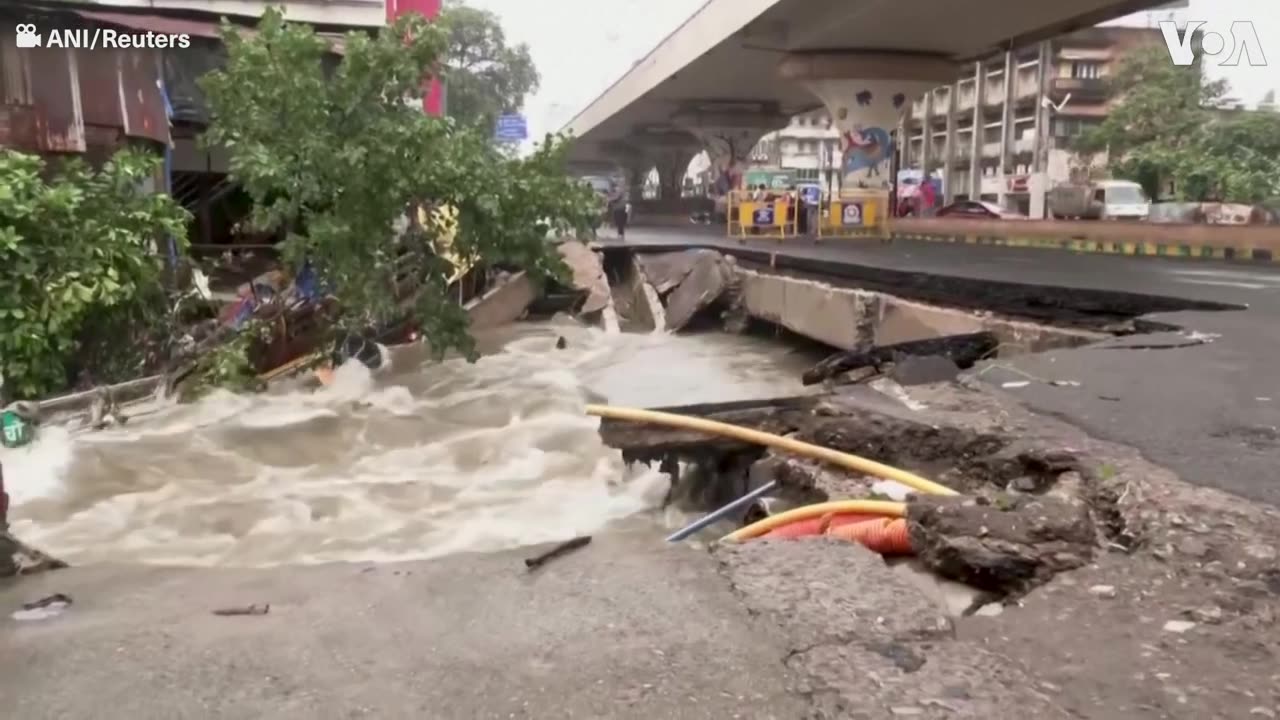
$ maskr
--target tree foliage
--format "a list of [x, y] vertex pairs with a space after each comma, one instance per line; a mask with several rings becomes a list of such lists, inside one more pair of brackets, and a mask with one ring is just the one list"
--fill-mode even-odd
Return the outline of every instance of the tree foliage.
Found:
[[[202, 80], [215, 117], [205, 139], [229, 149], [231, 172], [255, 201], [254, 222], [262, 228], [285, 228], [284, 256], [296, 266], [309, 261], [343, 308], [345, 323], [361, 328], [398, 319], [408, 309], [435, 351], [471, 347], [464, 313], [447, 291], [451, 268], [443, 260], [436, 225], [410, 222], [407, 232], [396, 232], [397, 222], [417, 216], [410, 208], [452, 206], [459, 220], [451, 252], [465, 263], [518, 265], [537, 278], [563, 269], [547, 240], [547, 233], [583, 233], [591, 226], [590, 195], [563, 172], [564, 144], [551, 136], [528, 158], [511, 158], [489, 141], [490, 131], [423, 114], [421, 77], [435, 66], [448, 44], [448, 23], [429, 25], [416, 15], [408, 15], [375, 36], [347, 34], [340, 63], [327, 62], [328, 43], [307, 26], [287, 24], [275, 10], [266, 12], [254, 35], [242, 35], [228, 25], [222, 30], [228, 53], [227, 66]], [[395, 291], [398, 260], [407, 254], [422, 261], [422, 288], [412, 308], [399, 307]]]
[[442, 22], [447, 34], [444, 74], [448, 114], [462, 122], [491, 130], [500, 114], [518, 111], [523, 105], [526, 97], [538, 89], [540, 79], [527, 46], [522, 43], [509, 47], [498, 17], [490, 11], [469, 7], [461, 2], [450, 2], [442, 16]]
[[[113, 346], [113, 357], [130, 364], [148, 359], [136, 356], [146, 344], [135, 333], [148, 333], [167, 313], [162, 283], [163, 261], [156, 251], [158, 240], [167, 235], [184, 245], [187, 213], [167, 195], [145, 191], [144, 181], [153, 177], [160, 159], [130, 149], [118, 153], [97, 172], [77, 160], [66, 162], [50, 174], [39, 157], [0, 150], [0, 373], [5, 379], [5, 391], [25, 399], [66, 389], [77, 371], [77, 356], [94, 337]], [[125, 333], [103, 338], [103, 328]], [[127, 375], [137, 371], [137, 366], [122, 371]]]
[[1206, 81], [1199, 65], [1183, 67], [1173, 65], [1162, 47], [1141, 48], [1127, 57], [1111, 79], [1113, 104], [1103, 124], [1079, 137], [1075, 149], [1087, 153], [1109, 151], [1114, 174], [1140, 183], [1152, 197], [1158, 197], [1165, 182], [1172, 181], [1177, 199], [1189, 201], [1219, 201], [1253, 203], [1280, 193], [1280, 114], [1227, 111], [1219, 107], [1229, 88], [1225, 81]]

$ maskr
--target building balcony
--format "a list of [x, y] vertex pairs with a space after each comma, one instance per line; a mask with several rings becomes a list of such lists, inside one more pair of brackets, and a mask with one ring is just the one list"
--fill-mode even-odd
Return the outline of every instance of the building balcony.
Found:
[[1060, 96], [1069, 93], [1078, 98], [1099, 100], [1104, 99], [1110, 94], [1110, 84], [1105, 78], [1059, 78], [1052, 79], [1051, 87], [1054, 94]]

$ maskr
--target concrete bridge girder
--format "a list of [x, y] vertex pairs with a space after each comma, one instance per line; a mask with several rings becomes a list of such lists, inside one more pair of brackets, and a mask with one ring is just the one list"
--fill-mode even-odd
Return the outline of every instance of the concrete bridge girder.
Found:
[[959, 73], [959, 67], [949, 60], [934, 55], [909, 55], [850, 51], [794, 54], [785, 58], [778, 70], [784, 78], [801, 82], [824, 104], [841, 137], [843, 187], [888, 191], [892, 183], [890, 168], [894, 151], [893, 135], [904, 115], [914, 102], [935, 87], [953, 81]]

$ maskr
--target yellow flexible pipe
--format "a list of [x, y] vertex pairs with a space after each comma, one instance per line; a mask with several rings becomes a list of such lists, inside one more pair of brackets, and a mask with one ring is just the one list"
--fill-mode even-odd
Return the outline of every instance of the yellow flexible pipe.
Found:
[[773, 434], [707, 419], [634, 408], [624, 408], [593, 404], [586, 407], [586, 414], [604, 418], [660, 425], [726, 437], [774, 448], [812, 459], [824, 461], [851, 470], [898, 482], [926, 494], [957, 496], [956, 491], [912, 473], [851, 454]]
[[830, 514], [848, 514], [853, 513], [891, 517], [903, 517], [905, 513], [905, 504], [900, 502], [865, 500], [843, 500], [808, 505], [771, 516], [739, 529], [721, 539], [721, 542], [739, 542], [761, 536], [777, 528], [799, 521]]

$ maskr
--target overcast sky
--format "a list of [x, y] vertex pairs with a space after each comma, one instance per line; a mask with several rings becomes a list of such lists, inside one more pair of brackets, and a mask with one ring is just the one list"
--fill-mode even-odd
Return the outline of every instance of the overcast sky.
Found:
[[[532, 137], [559, 129], [699, 7], [705, 0], [555, 0], [546, 3], [533, 0], [467, 0], [469, 4], [494, 11], [501, 19], [510, 40], [527, 42], [542, 77], [541, 89], [528, 103], [526, 108]], [[1210, 75], [1229, 79], [1233, 95], [1250, 104], [1256, 103], [1266, 91], [1280, 85], [1280, 0], [1190, 0], [1189, 9], [1175, 11], [1174, 20], [1206, 20], [1205, 30], [1229, 28], [1232, 21], [1246, 20], [1254, 22], [1270, 67], [1218, 68], [1210, 61]], [[1127, 17], [1125, 24], [1149, 24], [1171, 16], [1168, 12]]]

